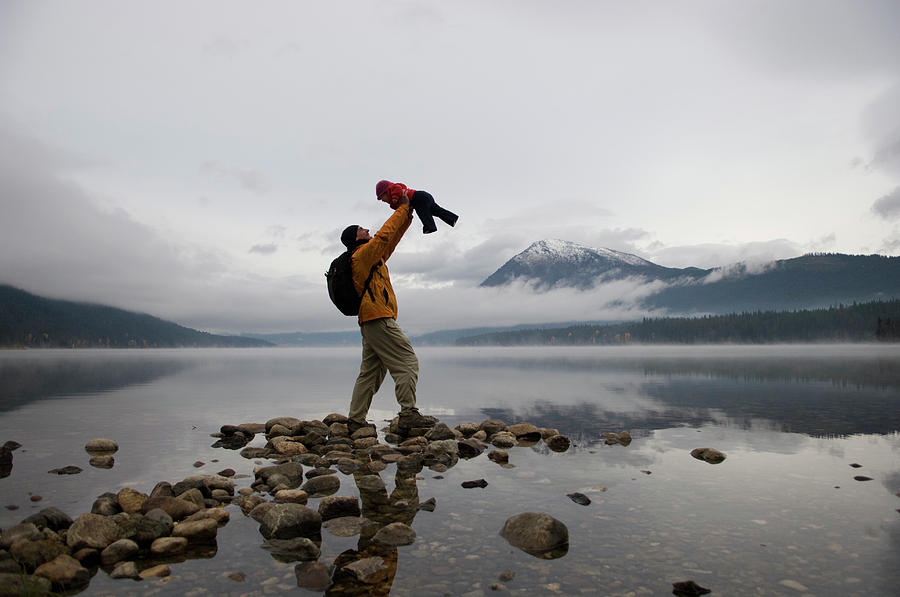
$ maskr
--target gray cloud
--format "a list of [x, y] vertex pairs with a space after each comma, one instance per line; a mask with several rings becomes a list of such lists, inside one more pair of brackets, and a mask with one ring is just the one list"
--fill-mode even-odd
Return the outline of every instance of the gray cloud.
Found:
[[278, 244], [274, 243], [270, 243], [266, 244], [256, 244], [251, 247], [248, 252], [263, 255], [270, 255], [274, 253], [278, 250]]
[[259, 171], [230, 166], [225, 166], [213, 161], [209, 161], [201, 165], [201, 172], [208, 174], [229, 178], [237, 182], [240, 186], [246, 190], [261, 194], [268, 193], [270, 185]]
[[900, 187], [897, 187], [891, 192], [875, 201], [871, 207], [871, 211], [880, 217], [887, 220], [892, 220], [900, 218]]

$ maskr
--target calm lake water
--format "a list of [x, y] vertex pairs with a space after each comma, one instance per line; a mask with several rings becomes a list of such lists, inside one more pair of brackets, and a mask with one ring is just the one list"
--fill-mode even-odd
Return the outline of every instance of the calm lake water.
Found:
[[[419, 407], [450, 425], [493, 418], [557, 428], [573, 440], [574, 447], [565, 453], [550, 452], [543, 444], [509, 449], [512, 468], [502, 468], [482, 455], [439, 473], [425, 468], [404, 491], [421, 501], [436, 497], [436, 510], [413, 512], [417, 541], [398, 550], [391, 595], [668, 595], [674, 582], [691, 579], [720, 595], [900, 595], [900, 345], [830, 345], [822, 346], [531, 348], [420, 348]], [[0, 351], [0, 441], [18, 441], [11, 474], [0, 480], [0, 507], [0, 526], [4, 528], [45, 507], [54, 506], [74, 517], [89, 510], [97, 495], [129, 486], [147, 494], [157, 482], [232, 468], [251, 477], [237, 480], [237, 487], [249, 487], [256, 464], [235, 451], [211, 447], [220, 425], [263, 421], [280, 415], [311, 419], [346, 410], [359, 361], [359, 349], [284, 349]], [[172, 563], [172, 577], [164, 581], [113, 580], [99, 570], [83, 595], [229, 595], [298, 593], [293, 564], [280, 562], [263, 549], [257, 523], [230, 505], [231, 521], [219, 530], [215, 556]], [[557, 559], [539, 559], [510, 546], [498, 533], [508, 517], [527, 511], [545, 512], [566, 523], [570, 537], [569, 552]], [[115, 439], [120, 447], [111, 470], [91, 467], [83, 445], [94, 436]], [[356, 549], [359, 537], [338, 537], [323, 530], [320, 562], [331, 564], [345, 551]], [[382, 425], [397, 409], [390, 377], [375, 398], [369, 419]], [[714, 466], [690, 457], [691, 449], [710, 446], [728, 454], [724, 462]], [[634, 439], [630, 446], [604, 445], [602, 433], [629, 430]], [[359, 495], [353, 478], [339, 473], [342, 495]], [[516, 574], [499, 594], [490, 588], [507, 569]], [[81, 466], [82, 474], [59, 476], [46, 471], [69, 465]], [[381, 473], [390, 493], [395, 485], [396, 464]], [[593, 503], [582, 507], [566, 495], [583, 492]], [[463, 489], [460, 482], [483, 478], [486, 488]], [[244, 572], [245, 581], [229, 580], [231, 572]], [[263, 446], [259, 435], [250, 446]]]

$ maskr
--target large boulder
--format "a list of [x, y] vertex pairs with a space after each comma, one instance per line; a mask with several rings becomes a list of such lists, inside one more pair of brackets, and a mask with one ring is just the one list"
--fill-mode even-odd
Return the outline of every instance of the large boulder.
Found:
[[315, 537], [320, 535], [321, 531], [322, 518], [319, 513], [303, 505], [287, 503], [289, 504], [276, 504], [266, 513], [260, 525], [260, 533], [267, 539], [291, 539], [297, 537]]
[[56, 531], [69, 528], [73, 521], [69, 516], [60, 510], [54, 507], [48, 507], [24, 519], [21, 523], [32, 523], [39, 528], [47, 528], [51, 530]]
[[35, 541], [19, 541], [13, 544], [10, 549], [10, 553], [12, 557], [19, 565], [24, 566], [28, 571], [33, 570], [43, 564], [50, 561], [63, 554], [70, 555], [72, 551], [58, 537], [54, 536], [51, 538], [40, 539]]
[[44, 534], [38, 529], [36, 525], [30, 522], [24, 522], [6, 529], [0, 533], [0, 549], [9, 549], [15, 543], [23, 540], [34, 541], [44, 538]]
[[89, 513], [79, 515], [68, 529], [66, 537], [67, 545], [75, 551], [86, 547], [101, 550], [120, 538], [120, 529], [110, 517]]
[[68, 555], [63, 554], [58, 556], [52, 561], [44, 563], [36, 569], [34, 575], [45, 578], [50, 581], [54, 589], [67, 590], [81, 588], [89, 583], [91, 576], [89, 571], [81, 565], [79, 561]]
[[510, 517], [504, 525], [500, 533], [510, 544], [534, 556], [547, 559], [560, 557], [568, 551], [568, 531], [565, 524], [546, 513], [527, 512]]

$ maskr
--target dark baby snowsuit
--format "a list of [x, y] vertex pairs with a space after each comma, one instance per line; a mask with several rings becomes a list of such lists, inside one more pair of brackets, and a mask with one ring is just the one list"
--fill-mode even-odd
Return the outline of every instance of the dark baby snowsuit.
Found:
[[433, 218], [436, 216], [450, 226], [454, 226], [458, 219], [457, 215], [439, 206], [429, 192], [410, 189], [401, 183], [393, 183], [383, 179], [376, 184], [376, 197], [380, 200], [387, 202], [395, 209], [402, 194], [406, 193], [412, 207], [423, 225], [423, 233], [427, 234], [435, 232], [437, 227]]

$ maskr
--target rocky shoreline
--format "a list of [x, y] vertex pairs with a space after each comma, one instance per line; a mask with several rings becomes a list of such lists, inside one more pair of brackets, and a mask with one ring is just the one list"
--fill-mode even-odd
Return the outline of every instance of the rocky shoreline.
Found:
[[[129, 486], [98, 496], [90, 511], [73, 519], [56, 507], [49, 507], [0, 532], [0, 595], [42, 595], [52, 591], [79, 592], [100, 572], [114, 579], [152, 579], [165, 583], [179, 562], [215, 555], [217, 533], [236, 511], [258, 523], [260, 545], [278, 561], [294, 563], [298, 588], [335, 594], [388, 594], [397, 570], [398, 547], [416, 542], [412, 521], [418, 511], [433, 511], [439, 505], [435, 497], [420, 501], [415, 477], [426, 467], [441, 474], [463, 460], [485, 456], [500, 467], [511, 467], [510, 450], [544, 443], [551, 452], [566, 452], [573, 443], [556, 429], [539, 428], [525, 421], [510, 425], [495, 419], [449, 427], [433, 417], [422, 417], [414, 428], [404, 428], [396, 417], [379, 434], [373, 424], [351, 433], [346, 416], [334, 413], [319, 421], [280, 416], [263, 423], [226, 424], [221, 427], [213, 447], [240, 451], [242, 457], [255, 462], [250, 486], [237, 489], [233, 479], [251, 476], [227, 468], [216, 474], [196, 474], [175, 482], [159, 481], [147, 494]], [[568, 551], [568, 530], [562, 522], [543, 512], [524, 512], [509, 518], [499, 533], [512, 546], [543, 560], [563, 557]], [[343, 552], [333, 563], [319, 562], [324, 530], [339, 537], [359, 537], [357, 549]], [[98, 437], [85, 444], [93, 466], [112, 467], [117, 443]], [[632, 441], [628, 432], [607, 434], [605, 444], [627, 446]], [[711, 463], [724, 461], [724, 455], [710, 448], [693, 456]], [[504, 571], [490, 589], [500, 591], [515, 578], [515, 571]], [[11, 470], [16, 442], [7, 442], [1, 455]], [[463, 487], [477, 492], [489, 484], [483, 478], [462, 482]], [[391, 466], [395, 487], [389, 495], [383, 477]], [[587, 507], [591, 500], [582, 494], [567, 494], [576, 503]], [[261, 434], [267, 439], [264, 447], [252, 447], [248, 444]], [[53, 469], [56, 474], [78, 474], [76, 470]]]

